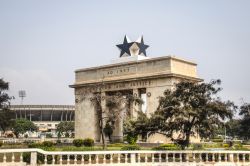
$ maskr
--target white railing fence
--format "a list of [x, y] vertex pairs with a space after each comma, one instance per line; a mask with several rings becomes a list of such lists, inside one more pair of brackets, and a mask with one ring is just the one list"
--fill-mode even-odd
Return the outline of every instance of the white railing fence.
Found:
[[55, 151], [51, 152], [38, 149], [0, 149], [0, 165], [29, 165], [33, 166], [42, 165], [85, 165], [89, 164], [100, 165], [153, 165], [179, 165], [182, 163], [186, 163], [189, 165], [195, 165], [198, 163], [205, 165], [214, 165], [216, 164], [228, 166], [233, 164], [234, 165], [250, 165], [250, 151], [93, 151], [65, 152], [61, 151], [59, 152]]

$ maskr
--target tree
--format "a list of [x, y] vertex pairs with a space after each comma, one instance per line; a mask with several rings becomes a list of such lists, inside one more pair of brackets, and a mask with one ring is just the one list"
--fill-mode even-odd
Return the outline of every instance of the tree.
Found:
[[60, 122], [57, 126], [56, 132], [57, 130], [58, 135], [62, 135], [60, 134], [65, 133], [65, 136], [68, 137], [70, 132], [71, 134], [74, 130], [74, 122], [68, 121], [63, 121], [65, 122]]
[[250, 137], [250, 104], [248, 103], [244, 103], [240, 108], [240, 113], [238, 113], [244, 117], [240, 120], [239, 134], [242, 138], [249, 139]]
[[0, 127], [3, 132], [5, 132], [7, 128], [10, 128], [13, 123], [14, 113], [14, 112], [9, 109], [10, 104], [10, 100], [14, 97], [10, 97], [6, 92], [9, 88], [9, 84], [2, 79], [0, 79]]
[[172, 141], [180, 145], [184, 150], [190, 143], [190, 137], [199, 134], [200, 137], [203, 138], [211, 137], [216, 129], [221, 125], [223, 125], [223, 121], [227, 118], [231, 119], [236, 108], [233, 103], [229, 101], [225, 102], [216, 97], [217, 93], [222, 89], [215, 86], [220, 84], [220, 80], [214, 80], [209, 83], [205, 83], [183, 82], [177, 83], [173, 91], [167, 90], [164, 92], [164, 96], [159, 98], [159, 105], [156, 112], [152, 116], [150, 120], [151, 125], [151, 130], [156, 133], [160, 133], [170, 137]]
[[26, 119], [16, 119], [13, 126], [13, 131], [17, 138], [19, 137], [19, 134], [23, 134], [28, 131], [36, 131], [37, 129], [37, 127], [33, 122]]
[[[138, 135], [141, 135], [142, 139], [145, 140], [147, 139], [147, 135], [149, 131], [150, 133], [149, 119], [146, 115], [146, 114], [141, 111], [138, 111], [138, 115], [137, 119], [135, 119], [127, 118], [125, 122], [124, 120], [124, 126], [123, 124], [124, 129], [124, 133], [126, 136], [127, 140], [129, 143], [136, 142]], [[134, 139], [134, 141], [128, 141], [132, 139]]]
[[[114, 93], [107, 95], [104, 96], [100, 93], [94, 93], [92, 97], [90, 98], [91, 102], [95, 108], [98, 120], [98, 125], [100, 132], [102, 141], [103, 149], [106, 149], [105, 131], [105, 127], [107, 123], [109, 127], [109, 129], [114, 129], [116, 121], [123, 116], [126, 116], [126, 114], [123, 114], [124, 109], [131, 103], [142, 104], [142, 100], [130, 94], [124, 94], [117, 92], [118, 93]], [[102, 104], [105, 103], [107, 104]], [[128, 113], [130, 112], [125, 112]]]

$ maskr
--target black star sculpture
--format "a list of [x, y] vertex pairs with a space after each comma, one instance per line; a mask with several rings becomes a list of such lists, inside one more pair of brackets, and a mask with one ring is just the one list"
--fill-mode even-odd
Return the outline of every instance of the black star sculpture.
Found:
[[139, 56], [142, 52], [146, 57], [146, 50], [149, 46], [150, 45], [145, 45], [144, 42], [143, 37], [141, 37], [141, 41], [140, 42], [136, 42], [136, 43], [139, 48]]
[[121, 58], [123, 54], [126, 53], [131, 56], [129, 48], [132, 46], [133, 42], [129, 43], [128, 44], [127, 38], [125, 35], [124, 39], [123, 44], [116, 45], [121, 51], [120, 56]]

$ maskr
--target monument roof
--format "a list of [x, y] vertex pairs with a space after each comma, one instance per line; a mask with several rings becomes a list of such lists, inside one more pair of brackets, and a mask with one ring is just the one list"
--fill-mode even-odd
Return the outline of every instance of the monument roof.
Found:
[[93, 67], [89, 67], [75, 70], [75, 72], [78, 72], [92, 70], [106, 68], [126, 65], [131, 64], [135, 64], [147, 62], [152, 61], [156, 61], [166, 59], [172, 59], [182, 62], [187, 63], [193, 65], [197, 65], [197, 63], [191, 61], [185, 60], [185, 59], [174, 56], [162, 56], [160, 57], [156, 57], [144, 59], [132, 61], [122, 62], [115, 63], [104, 65], [97, 66]]

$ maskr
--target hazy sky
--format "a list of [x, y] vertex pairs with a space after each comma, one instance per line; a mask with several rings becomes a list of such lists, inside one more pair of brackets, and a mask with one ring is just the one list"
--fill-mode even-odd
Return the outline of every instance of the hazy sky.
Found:
[[74, 83], [74, 69], [110, 63], [111, 59], [119, 58], [119, 51], [114, 45], [122, 43], [125, 33], [129, 36], [131, 40], [135, 40], [142, 34], [146, 44], [151, 46], [146, 50], [149, 57], [172, 55], [194, 61], [198, 64], [198, 76], [208, 81], [219, 77], [222, 81], [223, 90], [220, 95], [224, 100], [229, 99], [239, 104], [242, 97], [246, 102], [250, 102], [250, 18], [250, 0], [244, 0], [178, 0], [174, 1], [162, 0], [141, 1], [137, 0], [116, 1], [102, 0], [97, 1], [69, 0], [43, 0], [37, 1], [15, 0], [0, 0], [0, 76], [10, 83], [10, 94], [16, 97], [11, 104], [20, 104], [20, 98], [18, 98], [18, 90], [25, 89], [27, 94], [23, 104], [74, 104], [74, 91], [67, 86]]

